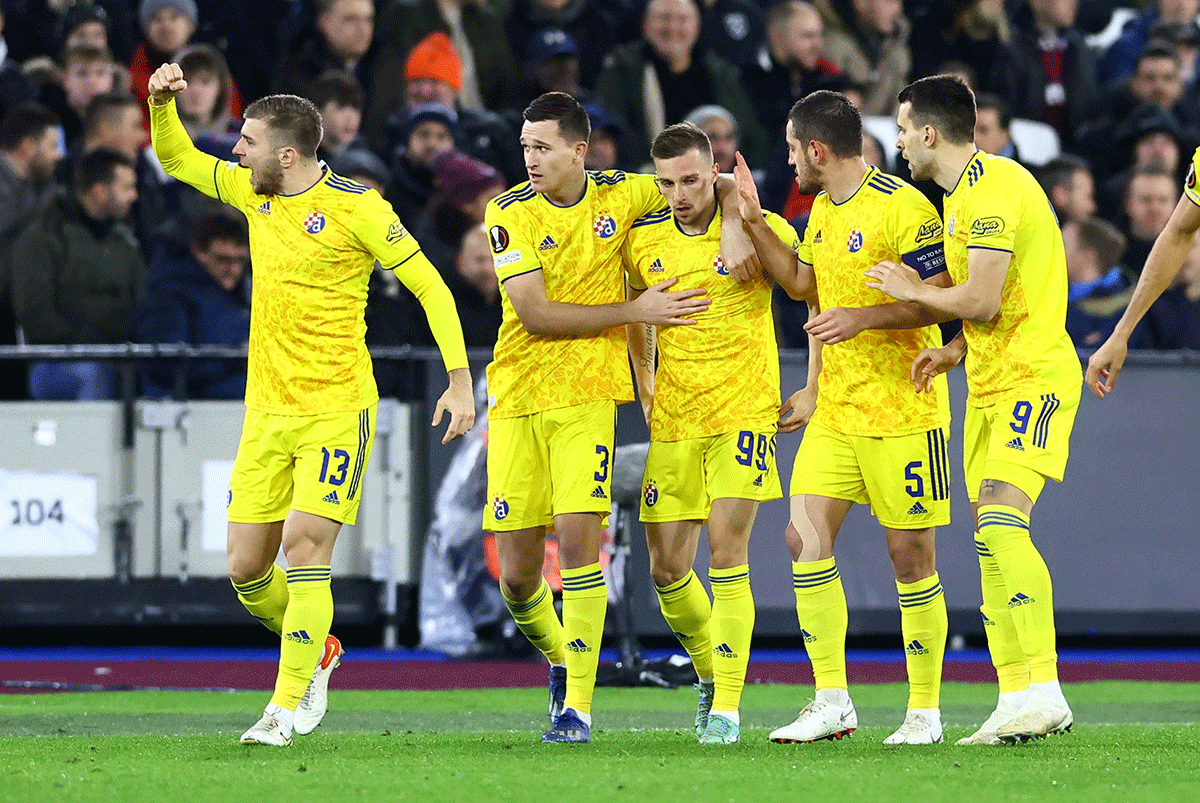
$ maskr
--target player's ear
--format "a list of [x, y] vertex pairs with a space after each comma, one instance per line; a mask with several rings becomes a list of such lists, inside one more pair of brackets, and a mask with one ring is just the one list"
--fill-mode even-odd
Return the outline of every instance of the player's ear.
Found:
[[585, 141], [579, 141], [575, 147], [575, 158], [581, 162], [585, 159], [588, 148], [588, 143]]

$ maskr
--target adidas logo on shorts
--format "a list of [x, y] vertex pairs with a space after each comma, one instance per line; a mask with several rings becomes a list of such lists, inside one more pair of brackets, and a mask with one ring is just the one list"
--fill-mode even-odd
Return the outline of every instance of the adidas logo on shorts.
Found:
[[1016, 437], [1010, 441], [1006, 445], [1005, 447], [1021, 451], [1025, 451], [1023, 444], [1020, 437]]
[[604, 490], [601, 486], [597, 486], [590, 496], [593, 498], [606, 499], [607, 495], [605, 494]]
[[335, 490], [331, 492], [323, 498], [323, 502], [339, 505], [340, 501]]
[[756, 487], [763, 487], [763, 476], [761, 473], [752, 484]]
[[908, 511], [908, 515], [920, 515], [927, 514], [928, 510], [919, 502], [916, 502]]

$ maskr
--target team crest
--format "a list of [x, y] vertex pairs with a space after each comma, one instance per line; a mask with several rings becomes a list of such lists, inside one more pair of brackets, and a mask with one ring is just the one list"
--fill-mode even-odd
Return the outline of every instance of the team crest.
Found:
[[659, 498], [659, 493], [654, 481], [650, 481], [645, 484], [643, 495], [645, 503], [647, 507], [653, 507], [657, 502]]
[[856, 229], [851, 231], [848, 240], [848, 250], [852, 253], [856, 253], [862, 249], [863, 245], [863, 234], [858, 230]]
[[492, 504], [494, 518], [497, 520], [502, 520], [506, 518], [510, 511], [509, 503], [501, 497], [496, 497]]
[[729, 276], [729, 271], [720, 254], [718, 254], [713, 261], [713, 267], [718, 274], [722, 276]]
[[324, 228], [326, 224], [326, 219], [324, 215], [317, 211], [311, 211], [303, 222], [303, 226], [306, 232], [314, 235], [320, 233]]
[[595, 219], [593, 227], [594, 233], [603, 240], [611, 237], [617, 233], [617, 223], [610, 215], [602, 214]]

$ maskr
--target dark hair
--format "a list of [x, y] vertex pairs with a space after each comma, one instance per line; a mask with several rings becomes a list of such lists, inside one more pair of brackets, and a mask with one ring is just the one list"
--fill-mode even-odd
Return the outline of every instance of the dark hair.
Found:
[[77, 194], [83, 194], [98, 184], [110, 184], [115, 178], [117, 168], [123, 166], [132, 170], [136, 169], [134, 161], [124, 154], [113, 149], [101, 147], [85, 153], [76, 162], [73, 172], [73, 186]]
[[361, 112], [365, 106], [365, 96], [361, 85], [353, 76], [346, 72], [339, 70], [329, 70], [322, 74], [314, 83], [309, 91], [308, 96], [319, 109], [323, 108], [326, 104], [332, 102], [341, 107], [352, 107]]
[[1086, 162], [1080, 158], [1071, 154], [1061, 154], [1045, 164], [1037, 173], [1038, 180], [1046, 194], [1050, 195], [1054, 188], [1068, 185], [1079, 171], [1087, 172], [1090, 176], [1090, 170]]
[[112, 121], [118, 112], [128, 108], [134, 108], [138, 110], [140, 115], [142, 105], [140, 101], [131, 94], [119, 92], [111, 92], [98, 95], [89, 102], [84, 117], [84, 127], [85, 137], [95, 134], [102, 122]]
[[235, 242], [241, 245], [248, 245], [248, 233], [247, 226], [243, 218], [222, 212], [218, 212], [204, 215], [195, 220], [190, 227], [190, 243], [201, 251], [207, 250], [215, 240], [223, 240]]
[[1136, 73], [1144, 61], [1151, 59], [1169, 59], [1179, 65], [1181, 61], [1178, 51], [1174, 45], [1162, 39], [1156, 39], [1148, 42], [1136, 57], [1134, 71]]
[[82, 44], [71, 47], [64, 52], [62, 65], [65, 71], [73, 62], [88, 63], [102, 61], [109, 63], [114, 63], [113, 55], [105, 48], [87, 44]]
[[175, 58], [185, 76], [206, 72], [216, 75], [219, 87], [218, 94], [214, 105], [213, 116], [216, 117], [228, 113], [230, 89], [230, 71], [226, 59], [218, 49], [208, 43], [198, 43], [186, 46]]
[[655, 159], [668, 159], [681, 156], [694, 149], [707, 159], [708, 164], [714, 162], [710, 139], [704, 131], [692, 123], [684, 122], [669, 126], [656, 136], [651, 147], [651, 157]]
[[899, 104], [909, 103], [912, 122], [919, 126], [931, 125], [951, 144], [968, 144], [973, 142], [976, 112], [974, 95], [971, 89], [957, 77], [946, 75], [938, 75], [920, 79], [906, 86], [898, 95]]
[[814, 140], [825, 144], [836, 157], [849, 158], [862, 153], [863, 132], [861, 115], [843, 94], [826, 90], [820, 90], [811, 93], [796, 102], [789, 113], [793, 136], [804, 143]]
[[528, 122], [557, 121], [561, 136], [568, 141], [577, 142], [587, 142], [590, 137], [590, 120], [586, 111], [576, 99], [567, 93], [559, 92], [547, 92], [534, 99], [523, 112], [523, 119]]
[[1155, 163], [1151, 163], [1134, 167], [1130, 175], [1128, 187], [1132, 186], [1133, 181], [1139, 177], [1161, 177], [1166, 178], [1174, 182], [1175, 178], [1172, 172], [1160, 165]]
[[1000, 127], [1006, 131], [1010, 128], [1012, 116], [1008, 106], [1004, 99], [999, 96], [994, 94], [981, 92], [975, 94], [976, 116], [979, 110], [986, 109], [994, 110], [997, 115]]
[[1078, 229], [1078, 237], [1081, 245], [1096, 253], [1103, 268], [1110, 268], [1118, 264], [1127, 247], [1127, 239], [1115, 226], [1099, 218], [1091, 217], [1074, 222]]
[[0, 122], [0, 150], [11, 152], [17, 150], [22, 141], [31, 138], [40, 139], [48, 128], [60, 126], [58, 115], [38, 103], [30, 101], [13, 106]]
[[320, 112], [311, 100], [288, 94], [277, 94], [264, 97], [250, 104], [244, 112], [245, 119], [261, 119], [278, 136], [280, 145], [294, 147], [304, 158], [314, 158], [323, 135], [323, 125]]

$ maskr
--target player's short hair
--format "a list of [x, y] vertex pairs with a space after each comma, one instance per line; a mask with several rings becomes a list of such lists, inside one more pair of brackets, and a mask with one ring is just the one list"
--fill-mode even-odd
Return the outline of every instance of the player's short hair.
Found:
[[101, 124], [116, 119], [118, 114], [125, 109], [134, 108], [141, 112], [142, 104], [137, 98], [130, 94], [121, 92], [110, 92], [98, 95], [89, 102], [84, 117], [84, 129], [85, 137], [93, 135], [97, 132]]
[[1134, 72], [1139, 70], [1144, 61], [1154, 59], [1169, 59], [1179, 65], [1181, 61], [1178, 51], [1174, 45], [1164, 39], [1152, 39], [1143, 48], [1135, 59]]
[[1096, 253], [1102, 267], [1109, 268], [1118, 265], [1127, 248], [1127, 240], [1120, 230], [1107, 221], [1094, 217], [1088, 217], [1073, 223], [1078, 228], [1078, 238], [1080, 245]]
[[849, 158], [862, 153], [863, 128], [861, 114], [843, 94], [826, 90], [818, 90], [807, 95], [796, 102], [789, 113], [789, 119], [794, 137], [804, 143], [814, 140], [825, 144], [836, 157]]
[[294, 147], [304, 158], [314, 158], [323, 135], [323, 124], [320, 111], [310, 100], [298, 96], [286, 94], [277, 94], [264, 97], [250, 104], [244, 112], [245, 119], [261, 119], [279, 138], [279, 144]]
[[952, 144], [967, 144], [974, 141], [976, 110], [974, 93], [960, 78], [948, 75], [937, 75], [920, 79], [908, 85], [898, 94], [898, 103], [910, 103], [910, 116], [914, 124], [920, 126], [930, 125], [936, 129]]
[[73, 186], [76, 193], [82, 195], [96, 185], [113, 183], [118, 168], [123, 166], [136, 171], [135, 162], [124, 154], [111, 148], [100, 147], [83, 154], [75, 163], [73, 171]]
[[244, 218], [222, 212], [216, 212], [198, 217], [190, 227], [189, 238], [192, 245], [202, 251], [207, 250], [215, 240], [229, 241], [244, 245], [248, 245], [248, 231]]
[[976, 116], [979, 110], [988, 109], [996, 112], [1000, 127], [1006, 131], [1010, 129], [1012, 116], [1007, 103], [998, 95], [980, 92], [975, 94]]
[[1038, 180], [1048, 197], [1054, 188], [1067, 186], [1073, 181], [1076, 174], [1082, 171], [1090, 174], [1090, 169], [1084, 160], [1072, 154], [1062, 154], [1047, 162], [1037, 173]]
[[326, 104], [332, 102], [341, 107], [352, 107], [361, 112], [365, 106], [365, 97], [363, 89], [358, 80], [348, 73], [340, 70], [329, 70], [322, 74], [314, 83], [308, 95], [318, 109], [324, 108]]
[[561, 136], [571, 142], [586, 142], [590, 139], [591, 126], [587, 112], [577, 100], [569, 94], [561, 92], [547, 92], [534, 99], [523, 111], [523, 119], [528, 122], [557, 121]]
[[57, 115], [39, 103], [31, 101], [15, 105], [5, 114], [0, 124], [0, 150], [14, 152], [25, 139], [41, 139], [48, 128], [60, 126], [60, 121]]
[[714, 162], [710, 139], [704, 131], [689, 121], [668, 126], [656, 136], [651, 147], [651, 158], [656, 159], [668, 159], [681, 156], [692, 150], [697, 150], [710, 164]]
[[112, 55], [106, 48], [88, 44], [81, 44], [68, 48], [63, 55], [63, 70], [69, 69], [72, 64], [98, 62], [115, 63]]

